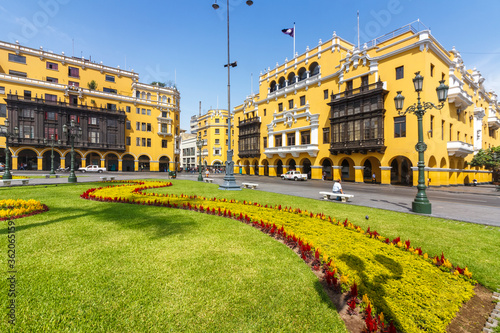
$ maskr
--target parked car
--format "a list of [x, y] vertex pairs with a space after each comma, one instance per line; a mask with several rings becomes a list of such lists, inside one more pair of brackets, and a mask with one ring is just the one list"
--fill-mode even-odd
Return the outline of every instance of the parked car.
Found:
[[107, 170], [105, 169], [107, 168], [96, 166], [98, 165], [90, 165], [86, 167], [82, 167], [77, 170], [83, 173], [88, 172], [94, 172], [101, 173]]
[[294, 181], [303, 180], [307, 180], [307, 174], [301, 174], [300, 172], [296, 171], [289, 171], [284, 174], [281, 175], [281, 179], [285, 180], [296, 180]]
[[0, 163], [0, 171], [4, 171], [5, 169], [5, 164], [4, 163]]

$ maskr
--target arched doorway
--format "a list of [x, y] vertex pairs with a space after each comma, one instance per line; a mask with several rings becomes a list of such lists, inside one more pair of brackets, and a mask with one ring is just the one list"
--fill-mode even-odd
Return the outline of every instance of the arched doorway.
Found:
[[304, 159], [302, 162], [303, 167], [302, 168], [302, 173], [307, 174], [307, 178], [310, 179], [311, 179], [311, 163], [309, 159]]
[[351, 175], [350, 168], [350, 164], [348, 160], [346, 159], [344, 159], [341, 164], [341, 176], [342, 180], [346, 180], [350, 179]]
[[269, 176], [269, 162], [266, 160], [263, 161], [264, 172], [264, 176]]
[[135, 171], [135, 167], [134, 158], [132, 155], [128, 154], [127, 154], [122, 157], [122, 171], [131, 172]]
[[391, 163], [391, 184], [399, 184], [401, 185], [412, 186], [413, 182], [413, 178], [412, 163], [407, 157], [403, 156], [396, 156]]
[[87, 154], [86, 158], [85, 158], [87, 167], [88, 166], [91, 165], [96, 165], [101, 166], [100, 159], [101, 161], [101, 157], [99, 154], [95, 153], [92, 152], [92, 153]]
[[289, 162], [288, 167], [288, 171], [292, 170], [296, 170], [296, 163], [294, 159], [291, 159]]
[[222, 165], [220, 161], [215, 161], [213, 164], [214, 168], [214, 172], [222, 172]]
[[333, 180], [332, 165], [333, 164], [331, 160], [329, 159], [325, 159], [322, 164], [322, 170], [323, 180]]
[[109, 171], [118, 171], [118, 156], [113, 153], [109, 154], [105, 157], [105, 166], [108, 172]]
[[[76, 171], [82, 165], [81, 162], [82, 157], [81, 156], [78, 152], [75, 151], [74, 156], [74, 170]], [[67, 152], [65, 156], [65, 165], [67, 168], [71, 168], [71, 152]]]
[[[50, 171], [52, 167], [52, 160], [51, 156], [52, 154], [52, 150], [47, 150], [43, 155], [42, 170], [45, 170]], [[61, 160], [59, 152], [58, 153], [55, 149], [53, 153], [54, 155], [53, 162], [53, 166], [54, 170], [58, 169], [61, 164]], [[18, 164], [19, 166], [19, 162], [18, 160]]]
[[159, 159], [159, 171], [161, 172], [165, 172], [169, 171], [170, 165], [170, 161], [168, 157], [164, 156]]
[[413, 173], [411, 169], [411, 163], [408, 159], [404, 158], [401, 164], [401, 183], [406, 185], [411, 186], [413, 182], [412, 183], [413, 177]]
[[37, 154], [32, 150], [28, 149], [25, 149], [18, 153], [18, 167], [19, 169], [22, 165], [25, 170], [38, 170], [37, 158]]
[[371, 181], [372, 175], [372, 163], [368, 160], [366, 160], [364, 164], [363, 175], [364, 181]]
[[145, 155], [141, 155], [139, 158], [139, 171], [150, 171], [150, 161], [149, 157]]
[[254, 173], [255, 175], [259, 175], [259, 167], [258, 162], [256, 159], [254, 162], [253, 168], [254, 166]]
[[280, 178], [283, 173], [283, 164], [281, 160], [278, 160], [276, 163], [276, 176]]

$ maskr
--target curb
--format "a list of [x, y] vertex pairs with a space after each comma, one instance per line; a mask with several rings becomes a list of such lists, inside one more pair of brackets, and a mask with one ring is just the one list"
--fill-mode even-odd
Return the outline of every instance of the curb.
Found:
[[500, 317], [500, 301], [500, 290], [499, 288], [499, 292], [494, 292], [492, 297], [493, 301], [497, 301], [498, 302], [492, 312], [488, 318], [482, 331], [482, 332], [487, 333], [494, 333], [493, 329], [499, 325]]

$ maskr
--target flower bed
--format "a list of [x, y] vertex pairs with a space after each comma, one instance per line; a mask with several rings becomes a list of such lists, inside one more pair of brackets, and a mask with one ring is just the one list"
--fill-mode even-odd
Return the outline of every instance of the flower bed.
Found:
[[365, 231], [346, 220], [338, 221], [334, 218], [294, 208], [277, 206], [269, 206], [251, 202], [183, 195], [160, 195], [153, 193], [144, 193], [140, 191], [172, 185], [170, 183], [149, 181], [87, 190], [81, 197], [94, 200], [152, 205], [185, 209], [237, 219], [256, 226], [272, 236], [283, 240], [292, 247], [298, 247], [303, 259], [313, 264], [314, 269], [322, 269], [328, 282], [335, 288], [350, 285], [356, 285], [356, 295], [350, 305], [355, 305], [358, 292], [371, 301], [371, 305], [364, 304], [368, 331], [373, 331], [377, 321], [381, 322], [380, 317], [390, 319], [398, 329], [407, 332], [427, 331], [432, 332], [443, 332], [462, 304], [473, 296], [473, 286], [470, 272], [465, 268], [455, 267], [443, 256], [429, 259], [423, 250], [412, 246], [410, 240], [402, 241], [398, 238], [391, 241], [371, 230]]
[[0, 220], [15, 219], [34, 215], [43, 212], [48, 211], [48, 207], [38, 201], [32, 199], [28, 200], [16, 199], [9, 199], [5, 200], [0, 200]]

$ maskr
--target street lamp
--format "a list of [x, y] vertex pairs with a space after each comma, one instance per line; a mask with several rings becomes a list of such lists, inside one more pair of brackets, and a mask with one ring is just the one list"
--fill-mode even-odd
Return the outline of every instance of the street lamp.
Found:
[[199, 156], [199, 172], [198, 181], [203, 181], [201, 166], [202, 156], [202, 148], [204, 143], [203, 141], [205, 140], [201, 139], [201, 135], [196, 142], [197, 148], [198, 146]]
[[[55, 174], [54, 167], [54, 147], [56, 142], [54, 136], [55, 135], [51, 135], [50, 143], [51, 149], [51, 170], [50, 174], [54, 175]], [[48, 142], [48, 141], [45, 137], [44, 139], [44, 144], [47, 144]], [[58, 140], [57, 140], [57, 144], [60, 145], [62, 141]]]
[[434, 108], [438, 110], [442, 109], [447, 98], [448, 92], [448, 86], [444, 84], [445, 80], [441, 80], [439, 85], [436, 89], [438, 97], [438, 100], [441, 104], [437, 106], [429, 102], [421, 102], [420, 93], [423, 87], [423, 76], [420, 75], [420, 72], [416, 72], [413, 81], [415, 90], [418, 95], [416, 104], [409, 106], [403, 113], [402, 111], [405, 97], [401, 95], [402, 91], [397, 91], [397, 96], [394, 98], [396, 110], [398, 110], [400, 115], [404, 115], [408, 113], [413, 113], [417, 116], [418, 122], [418, 142], [415, 147], [419, 157], [418, 164], [418, 183], [417, 187], [418, 191], [416, 196], [412, 204], [412, 211], [418, 213], [431, 214], [431, 205], [426, 195], [426, 191], [424, 169], [425, 165], [424, 160], [424, 152], [427, 148], [427, 146], [423, 141], [423, 130], [422, 119], [427, 109], [431, 109]]
[[[228, 68], [228, 83], [227, 87], [228, 91], [227, 95], [228, 99], [228, 145], [226, 166], [225, 173], [224, 181], [222, 185], [220, 185], [219, 189], [224, 190], [241, 190], [240, 186], [236, 185], [234, 174], [234, 170], [233, 153], [231, 141], [231, 123], [232, 115], [231, 117], [230, 96], [230, 69], [237, 66], [237, 62], [231, 63], [230, 58], [230, 41], [229, 18], [229, 0], [226, 0], [227, 20], [227, 63], [223, 66]], [[212, 6], [216, 11], [219, 7], [219, 6], [216, 1]], [[253, 1], [248, 0], [246, 3], [250, 7], [253, 3]]]
[[77, 178], [74, 172], [74, 144], [75, 138], [80, 138], [82, 135], [82, 131], [81, 127], [76, 127], [74, 119], [70, 121], [70, 127], [65, 124], [63, 126], [63, 133], [65, 133], [71, 145], [71, 165], [70, 174], [68, 178], [68, 182], [72, 183], [76, 183], [77, 182]]
[[12, 176], [10, 172], [10, 150], [8, 144], [9, 138], [13, 137], [17, 137], [19, 133], [19, 131], [18, 126], [14, 127], [14, 131], [12, 132], [9, 131], [9, 121], [7, 118], [4, 123], [4, 125], [0, 125], [0, 136], [4, 136], [5, 138], [5, 153], [6, 157], [4, 175], [3, 173], [2, 179], [12, 179]]

